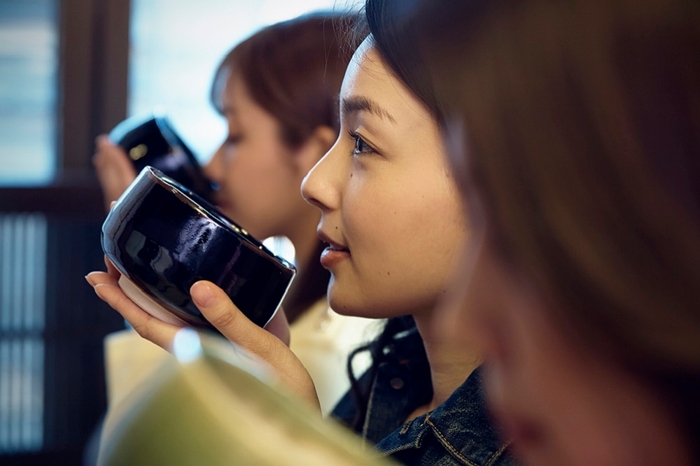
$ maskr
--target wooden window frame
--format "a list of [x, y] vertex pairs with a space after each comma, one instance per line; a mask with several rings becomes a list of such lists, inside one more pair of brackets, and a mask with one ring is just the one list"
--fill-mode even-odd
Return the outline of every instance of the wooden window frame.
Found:
[[55, 149], [57, 164], [57, 176], [50, 184], [43, 186], [10, 187], [0, 186], [0, 213], [15, 212], [39, 212], [50, 216], [92, 218], [104, 216], [101, 194], [91, 162], [96, 136], [106, 132], [126, 117], [128, 79], [130, 0], [58, 0], [59, 63], [57, 84], [56, 129]]

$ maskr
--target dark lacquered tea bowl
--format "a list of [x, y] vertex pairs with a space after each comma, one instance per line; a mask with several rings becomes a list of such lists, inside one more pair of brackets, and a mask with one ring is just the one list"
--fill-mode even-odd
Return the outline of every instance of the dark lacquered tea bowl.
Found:
[[203, 317], [190, 298], [189, 289], [197, 280], [209, 280], [224, 290], [240, 310], [259, 326], [264, 326], [271, 319], [285, 295], [296, 272], [293, 265], [269, 251], [265, 246], [199, 196], [152, 167], [146, 167], [116, 202], [102, 226], [102, 246], [105, 253], [122, 274], [119, 283], [126, 294], [149, 313], [162, 320], [174, 323], [183, 323], [198, 327], [213, 328]]
[[192, 151], [177, 134], [167, 117], [163, 115], [147, 115], [128, 118], [116, 126], [109, 134], [109, 139], [124, 149], [138, 172], [147, 166], [152, 166], [207, 200], [212, 200], [213, 187], [211, 182], [204, 176], [201, 167]]

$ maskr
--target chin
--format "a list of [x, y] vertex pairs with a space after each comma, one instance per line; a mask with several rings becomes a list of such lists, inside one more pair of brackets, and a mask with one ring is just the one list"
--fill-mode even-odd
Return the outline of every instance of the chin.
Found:
[[334, 274], [331, 274], [331, 278], [329, 282], [327, 294], [330, 307], [337, 313], [341, 315], [370, 318], [380, 318], [373, 314], [374, 309], [361, 299], [363, 295], [361, 291], [347, 287], [340, 286]]
[[366, 314], [367, 308], [359, 306], [351, 300], [332, 292], [329, 285], [328, 300], [330, 308], [338, 314], [347, 316], [366, 317], [372, 318], [375, 316], [367, 315]]

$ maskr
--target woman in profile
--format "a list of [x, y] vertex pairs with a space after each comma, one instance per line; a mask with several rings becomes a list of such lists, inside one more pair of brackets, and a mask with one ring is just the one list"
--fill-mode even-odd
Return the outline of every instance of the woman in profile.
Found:
[[414, 13], [420, 20], [421, 45], [449, 117], [446, 126], [452, 165], [466, 203], [473, 234], [454, 296], [462, 299], [454, 314], [436, 313], [442, 329], [472, 352], [475, 341], [485, 354], [485, 383], [493, 411], [513, 443], [514, 451], [529, 465], [700, 465], [700, 174], [700, 4], [693, 0], [583, 1], [555, 2], [424, 0]]
[[[396, 54], [406, 43], [408, 37], [394, 34], [393, 27], [403, 0], [368, 0], [365, 11], [369, 31], [350, 62], [340, 91], [340, 132], [334, 145], [310, 171], [302, 184], [302, 195], [320, 212], [319, 237], [326, 244], [320, 263], [332, 273], [327, 295], [332, 308], [343, 315], [389, 320], [381, 335], [369, 346], [374, 361], [352, 390], [334, 410], [333, 415], [347, 423], [380, 452], [408, 465], [461, 464], [513, 465], [506, 440], [500, 438], [485, 409], [478, 354], [463, 351], [461, 346], [449, 345], [431, 328], [436, 309], [452, 279], [455, 262], [470, 234], [459, 193], [447, 163], [438, 123], [444, 119], [432, 88], [419, 67], [405, 68], [407, 58]], [[272, 332], [255, 327], [218, 287], [205, 281], [194, 283], [190, 294], [204, 316], [228, 339], [267, 360], [286, 387], [313, 405], [319, 403], [303, 364]], [[168, 348], [177, 329], [148, 317], [115, 287], [117, 275], [95, 272], [88, 276], [97, 293], [136, 327], [142, 326], [145, 337]]]

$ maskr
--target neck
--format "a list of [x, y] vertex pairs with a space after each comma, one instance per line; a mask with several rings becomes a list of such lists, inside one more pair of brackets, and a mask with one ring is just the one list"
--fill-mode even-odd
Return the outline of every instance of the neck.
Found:
[[434, 324], [433, 311], [414, 316], [416, 326], [423, 340], [428, 360], [431, 370], [431, 377], [433, 389], [433, 397], [429, 405], [424, 406], [415, 412], [414, 417], [436, 408], [446, 400], [466, 379], [481, 362], [477, 352], [466, 349], [462, 346], [458, 347], [445, 340], [442, 336], [433, 330]]

